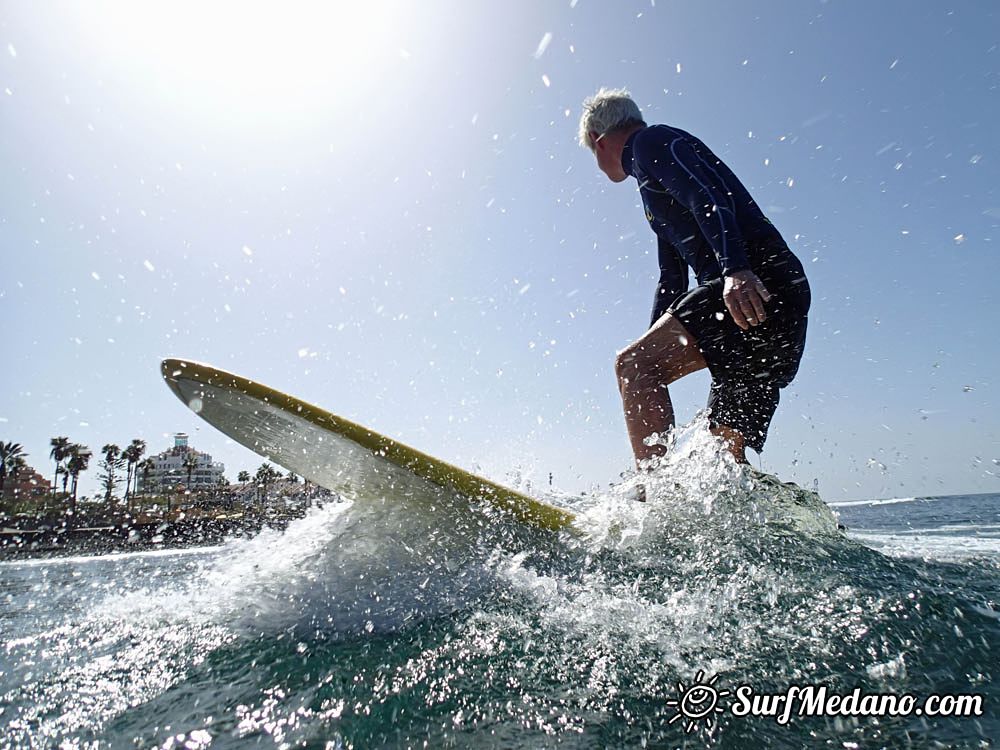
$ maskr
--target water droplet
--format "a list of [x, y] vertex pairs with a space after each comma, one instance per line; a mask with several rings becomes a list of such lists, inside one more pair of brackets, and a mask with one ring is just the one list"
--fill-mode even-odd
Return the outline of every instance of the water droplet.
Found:
[[551, 32], [545, 32], [545, 33], [539, 43], [534, 54], [535, 59], [539, 59], [543, 55], [552, 39], [553, 36]]

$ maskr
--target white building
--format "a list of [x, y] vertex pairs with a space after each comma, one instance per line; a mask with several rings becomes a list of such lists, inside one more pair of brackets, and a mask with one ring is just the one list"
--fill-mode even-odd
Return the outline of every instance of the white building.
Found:
[[[153, 468], [147, 475], [140, 470], [140, 489], [144, 492], [156, 492], [185, 488], [190, 490], [205, 489], [218, 486], [223, 479], [224, 465], [220, 462], [214, 462], [209, 454], [199, 452], [188, 446], [188, 436], [182, 432], [174, 435], [174, 448], [151, 457]], [[194, 457], [189, 475], [189, 456]]]

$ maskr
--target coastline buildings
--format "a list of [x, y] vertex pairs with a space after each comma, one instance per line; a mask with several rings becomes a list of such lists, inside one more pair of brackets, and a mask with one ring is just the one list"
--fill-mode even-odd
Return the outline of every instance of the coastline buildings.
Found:
[[224, 465], [220, 462], [214, 462], [211, 455], [194, 450], [188, 443], [188, 436], [182, 432], [174, 435], [174, 447], [151, 457], [153, 468], [148, 473], [140, 472], [139, 479], [140, 492], [160, 492], [174, 490], [182, 486], [188, 490], [205, 489], [216, 487], [223, 482]]
[[7, 500], [22, 500], [31, 498], [38, 499], [46, 497], [49, 493], [51, 478], [47, 478], [30, 466], [26, 465], [24, 469], [13, 475], [9, 473], [6, 478], [0, 499]]

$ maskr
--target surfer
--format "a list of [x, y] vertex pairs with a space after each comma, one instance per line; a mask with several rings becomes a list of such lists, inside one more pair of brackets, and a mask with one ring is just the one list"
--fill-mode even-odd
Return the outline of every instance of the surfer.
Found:
[[[811, 292], [802, 265], [732, 171], [696, 137], [672, 125], [647, 125], [627, 90], [602, 90], [584, 101], [579, 133], [580, 144], [594, 152], [599, 167], [615, 184], [635, 176], [649, 224], [656, 236], [660, 272], [648, 331], [616, 355], [615, 368], [629, 436], [638, 467], [666, 451], [661, 442], [646, 440], [655, 435], [665, 436], [674, 427], [674, 412], [667, 387], [679, 378], [707, 367], [712, 377], [707, 405], [712, 432], [723, 438], [737, 461], [746, 462], [746, 447], [761, 453], [781, 390], [794, 379], [804, 347]], [[689, 269], [693, 272], [697, 286], [689, 290]]]

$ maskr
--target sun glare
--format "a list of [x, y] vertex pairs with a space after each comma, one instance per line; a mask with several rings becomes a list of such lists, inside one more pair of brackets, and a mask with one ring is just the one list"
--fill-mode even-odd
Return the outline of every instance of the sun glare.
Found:
[[334, 112], [375, 84], [388, 64], [399, 61], [401, 42], [399, 35], [406, 25], [398, 4], [387, 2], [276, 2], [217, 0], [166, 2], [130, 2], [126, 1], [87, 5], [84, 24], [100, 55], [110, 56], [116, 70], [145, 91], [199, 118], [220, 117], [227, 120], [251, 118], [256, 123], [286, 122], [291, 118], [315, 118]]

